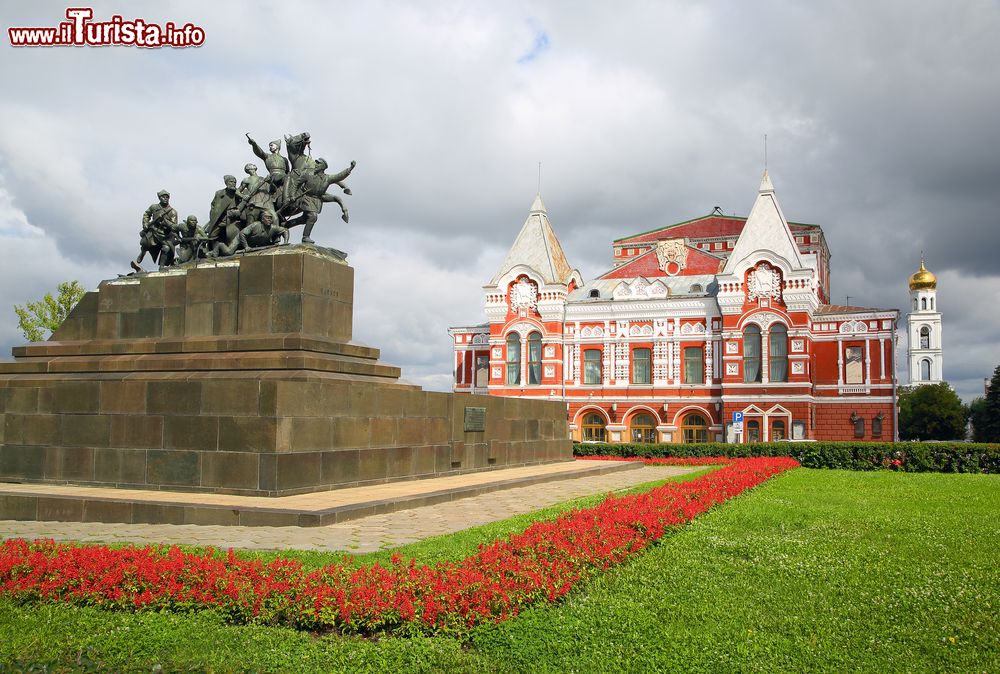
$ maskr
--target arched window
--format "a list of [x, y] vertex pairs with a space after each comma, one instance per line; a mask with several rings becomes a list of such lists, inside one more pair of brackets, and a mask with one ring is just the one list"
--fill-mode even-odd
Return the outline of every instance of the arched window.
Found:
[[592, 412], [585, 415], [582, 426], [582, 438], [584, 442], [605, 442], [605, 425], [603, 417], [596, 412]]
[[915, 297], [913, 300], [913, 309], [916, 310], [918, 309], [918, 301]]
[[528, 338], [528, 384], [539, 384], [541, 381], [542, 340], [540, 332], [532, 332]]
[[761, 333], [760, 329], [757, 325], [751, 324], [744, 331], [743, 348], [744, 346], [744, 382], [761, 382]]
[[639, 443], [651, 443], [655, 442], [655, 421], [652, 415], [644, 412], [633, 415], [630, 426], [631, 434], [631, 441]]
[[597, 289], [593, 289], [589, 291], [589, 297], [592, 298], [599, 298], [600, 296], [600, 291]]
[[933, 312], [934, 309], [934, 297], [930, 298], [930, 308]]
[[757, 420], [751, 420], [746, 422], [747, 434], [747, 442], [755, 443], [756, 442], [760, 442], [760, 422]]
[[506, 360], [506, 383], [509, 385], [515, 385], [520, 384], [521, 360], [521, 347], [520, 336], [515, 332], [511, 332], [508, 336], [506, 342], [507, 349]]
[[926, 310], [927, 308], [927, 298], [922, 298], [921, 301], [921, 306], [922, 310]]
[[920, 329], [920, 341], [919, 339], [921, 349], [930, 349], [930, 331], [929, 327], [925, 326]]
[[584, 384], [593, 384], [591, 385], [601, 384], [602, 380], [602, 372], [601, 351], [598, 349], [589, 349], [584, 351]]
[[695, 294], [702, 293], [703, 289], [702, 285], [698, 284], [692, 284], [689, 291], [691, 294]]
[[788, 349], [787, 328], [783, 324], [777, 323], [770, 328], [769, 337], [769, 381], [774, 382], [788, 382]]
[[923, 381], [929, 381], [931, 378], [931, 362], [928, 358], [921, 361], [920, 368], [920, 379]]
[[701, 414], [693, 413], [688, 415], [683, 419], [682, 427], [683, 439], [684, 443], [704, 443], [708, 441], [708, 425], [706, 419]]
[[778, 441], [786, 439], [786, 428], [785, 421], [779, 419], [772, 422], [770, 437], [770, 441]]

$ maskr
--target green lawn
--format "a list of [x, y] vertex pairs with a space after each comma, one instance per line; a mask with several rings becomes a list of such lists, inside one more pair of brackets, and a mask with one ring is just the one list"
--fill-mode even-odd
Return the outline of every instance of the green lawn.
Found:
[[[278, 628], [228, 626], [210, 612], [187, 615], [123, 614], [61, 606], [19, 606], [0, 600], [0, 661], [72, 663], [78, 653], [111, 670], [149, 671], [158, 662], [167, 671], [526, 671], [901, 671], [1000, 672], [1000, 476], [876, 473], [798, 469], [708, 513], [631, 562], [582, 586], [559, 605], [538, 607], [510, 622], [477, 630], [466, 645], [444, 638], [358, 640], [315, 636]], [[478, 541], [525, 527], [529, 517], [407, 547], [402, 552], [426, 559], [458, 556]], [[322, 558], [303, 555], [303, 561], [321, 563]]]

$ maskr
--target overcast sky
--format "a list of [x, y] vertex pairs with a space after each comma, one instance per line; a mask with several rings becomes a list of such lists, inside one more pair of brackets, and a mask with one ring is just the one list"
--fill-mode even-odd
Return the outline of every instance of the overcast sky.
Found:
[[[823, 226], [832, 254], [833, 301], [904, 310], [908, 305], [907, 277], [917, 268], [921, 249], [939, 280], [939, 306], [944, 317], [944, 376], [967, 401], [978, 394], [1000, 359], [1000, 6], [996, 1], [888, 2], [734, 2], [211, 2], [126, 2], [93, 4], [96, 21], [118, 14], [157, 23], [195, 24], [206, 31], [202, 48], [145, 50], [133, 47], [11, 48], [3, 31], [0, 63], [0, 351], [22, 342], [12, 306], [36, 299], [63, 280], [78, 279], [88, 288], [127, 270], [136, 253], [141, 213], [165, 187], [180, 215], [206, 220], [213, 192], [253, 158], [243, 133], [263, 144], [286, 133], [311, 132], [314, 152], [337, 170], [355, 159], [348, 225], [328, 206], [313, 235], [319, 244], [346, 250], [356, 272], [355, 341], [382, 348], [383, 360], [402, 366], [405, 378], [438, 391], [450, 388], [451, 348], [447, 326], [483, 322], [482, 285], [492, 277], [528, 213], [542, 163], [541, 192], [570, 263], [590, 280], [611, 266], [612, 239], [706, 214], [717, 204], [728, 214], [746, 215], [756, 195], [763, 163], [762, 136], [768, 135], [768, 167], [786, 218]], [[54, 26], [64, 19], [65, 3], [5, 2], [0, 15], [8, 26]]]

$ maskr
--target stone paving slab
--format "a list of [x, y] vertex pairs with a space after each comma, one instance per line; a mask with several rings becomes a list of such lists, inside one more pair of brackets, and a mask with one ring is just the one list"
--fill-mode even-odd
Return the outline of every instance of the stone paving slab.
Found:
[[115, 524], [92, 522], [52, 522], [0, 520], [0, 538], [48, 538], [65, 541], [150, 544], [159, 543], [254, 549], [301, 549], [334, 552], [361, 553], [396, 547], [432, 536], [447, 534], [534, 511], [579, 497], [616, 491], [647, 482], [692, 472], [701, 468], [686, 467], [645, 466], [635, 469], [514, 487], [451, 501], [374, 515], [320, 527], [210, 526], [161, 524]]
[[321, 526], [412, 507], [417, 507], [540, 482], [637, 469], [636, 463], [569, 461], [492, 470], [426, 479], [387, 483], [281, 497], [268, 497], [63, 485], [0, 483], [0, 515], [1, 519], [146, 524], [181, 524], [243, 526]]

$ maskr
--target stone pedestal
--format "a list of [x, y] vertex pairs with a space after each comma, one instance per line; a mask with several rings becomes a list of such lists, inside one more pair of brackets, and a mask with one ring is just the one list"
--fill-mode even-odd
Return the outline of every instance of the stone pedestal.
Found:
[[[399, 369], [378, 360], [379, 350], [352, 343], [353, 269], [322, 248], [291, 245], [233, 259], [103, 282], [97, 292], [88, 293], [49, 341], [14, 348], [15, 361], [0, 363], [0, 481], [84, 484], [270, 496], [571, 459], [564, 405], [556, 402], [429, 392], [399, 381]], [[485, 410], [482, 430], [466, 430], [466, 407]]]

